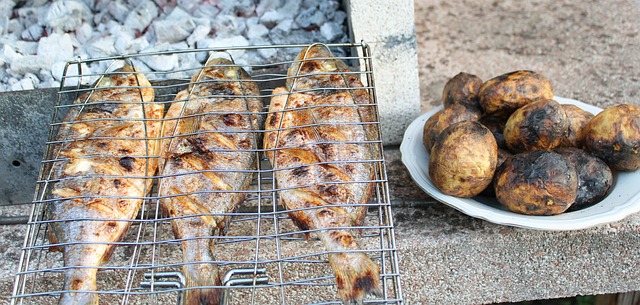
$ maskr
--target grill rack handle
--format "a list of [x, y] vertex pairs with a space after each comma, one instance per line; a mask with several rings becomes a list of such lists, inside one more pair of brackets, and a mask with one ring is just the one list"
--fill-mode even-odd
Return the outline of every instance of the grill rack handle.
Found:
[[[268, 276], [264, 275], [266, 272], [266, 268], [262, 267], [263, 268], [238, 268], [229, 270], [225, 275], [223, 279], [222, 283], [225, 287], [222, 292], [221, 299], [221, 305], [227, 305], [231, 298], [230, 295], [230, 291], [228, 288], [232, 286], [244, 286], [263, 285], [268, 284]], [[237, 275], [254, 275], [251, 277], [231, 278]]]
[[[228, 271], [223, 278], [223, 284], [225, 287], [222, 292], [221, 299], [221, 305], [227, 305], [230, 300], [230, 292], [228, 288], [232, 286], [242, 286], [263, 285], [268, 284], [268, 276], [266, 276], [266, 268], [236, 268]], [[144, 277], [147, 281], [140, 281], [140, 287], [145, 289], [158, 288], [176, 288], [178, 289], [186, 287], [186, 280], [184, 276], [181, 272], [159, 272], [155, 273], [144, 273]], [[176, 305], [182, 305], [182, 291], [179, 290]], [[239, 276], [242, 275], [256, 275], [253, 277], [232, 278], [235, 276]], [[148, 281], [152, 279], [154, 281]]]

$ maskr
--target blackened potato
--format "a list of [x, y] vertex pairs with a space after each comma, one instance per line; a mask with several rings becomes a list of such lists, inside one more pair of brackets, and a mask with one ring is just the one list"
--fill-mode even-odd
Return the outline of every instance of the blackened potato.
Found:
[[560, 154], [554, 152], [538, 150], [514, 155], [508, 158], [496, 171], [494, 179], [494, 188], [497, 200], [507, 209], [514, 212], [529, 215], [555, 215], [565, 212], [575, 201], [578, 191], [578, 176], [575, 166]]
[[613, 176], [612, 172], [605, 162], [581, 149], [574, 147], [564, 147], [553, 150], [562, 155], [577, 168], [578, 176], [578, 192], [575, 201], [568, 211], [581, 209], [592, 205], [600, 201], [605, 198], [613, 182]]
[[499, 148], [508, 149], [505, 141], [503, 133], [506, 122], [505, 118], [496, 117], [492, 116], [484, 116], [478, 121], [490, 130], [493, 134], [496, 139]]
[[[512, 154], [507, 150], [499, 147], [498, 150], [497, 168], [503, 164], [505, 160], [512, 156]], [[488, 197], [495, 197], [495, 191], [493, 185], [493, 183], [491, 183], [480, 194]]]
[[479, 108], [477, 97], [478, 92], [483, 83], [482, 79], [475, 75], [463, 72], [461, 72], [453, 77], [445, 85], [443, 91], [442, 101], [445, 108], [451, 107], [452, 105], [459, 104], [466, 105], [464, 106]]
[[552, 99], [554, 95], [550, 81], [543, 75], [534, 71], [520, 70], [498, 76], [487, 81], [480, 87], [478, 95], [480, 107], [485, 115], [507, 117], [517, 109], [533, 101], [543, 98], [548, 99]]
[[429, 176], [434, 185], [445, 194], [460, 197], [470, 197], [478, 195], [491, 183], [497, 164], [497, 144], [491, 132], [481, 124], [475, 121], [462, 121], [454, 124], [446, 128], [437, 138], [432, 148], [429, 160]]
[[447, 127], [455, 123], [468, 120], [477, 121], [481, 115], [479, 109], [469, 108], [463, 105], [456, 104], [438, 111], [427, 120], [423, 128], [423, 143], [428, 152], [431, 152], [431, 149], [438, 135]]
[[584, 145], [585, 149], [606, 162], [612, 169], [622, 171], [633, 171], [640, 168], [640, 108], [634, 105], [628, 104], [622, 104], [610, 107], [597, 114], [594, 118], [590, 120], [584, 130]]
[[567, 132], [560, 144], [561, 147], [573, 147], [582, 148], [584, 140], [584, 129], [588, 123], [595, 115], [574, 105], [570, 104], [562, 104], [561, 106], [565, 112], [568, 122], [568, 127]]
[[515, 111], [509, 118], [506, 123], [503, 133], [506, 144], [510, 151], [517, 153], [538, 150], [551, 150], [559, 146], [565, 136], [568, 129], [568, 122], [567, 117], [563, 109], [559, 103], [553, 100], [547, 99], [541, 99], [524, 106]]

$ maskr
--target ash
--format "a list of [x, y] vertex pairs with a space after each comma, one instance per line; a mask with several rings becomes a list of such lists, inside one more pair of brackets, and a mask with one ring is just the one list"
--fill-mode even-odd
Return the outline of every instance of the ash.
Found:
[[[327, 43], [349, 41], [346, 26], [346, 15], [337, 0], [153, 0], [60, 0], [56, 1], [38, 0], [1, 0], [0, 5], [0, 91], [16, 91], [59, 86], [66, 63], [73, 60], [162, 51], [234, 46], [268, 45], [322, 42]], [[172, 54], [165, 56], [145, 57], [134, 64], [142, 72], [157, 71], [163, 72], [201, 65], [207, 56], [180, 56]], [[260, 49], [254, 52], [234, 52], [234, 60], [239, 64], [253, 64], [276, 61], [292, 57], [291, 50], [269, 49]], [[95, 64], [81, 65], [82, 73], [104, 73], [106, 66], [103, 61]], [[77, 82], [79, 78], [67, 78], [64, 85], [75, 85], [68, 80]], [[170, 73], [157, 73], [161, 77], [180, 76]], [[75, 64], [75, 70], [70, 68], [66, 75], [78, 74]], [[83, 82], [90, 82], [92, 78], [82, 78]]]

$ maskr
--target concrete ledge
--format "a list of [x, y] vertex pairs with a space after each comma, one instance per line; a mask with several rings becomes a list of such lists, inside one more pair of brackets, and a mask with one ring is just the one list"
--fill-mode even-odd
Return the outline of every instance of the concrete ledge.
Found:
[[[640, 256], [640, 214], [633, 215], [622, 221], [579, 231], [549, 232], [522, 229], [499, 225], [467, 216], [428, 197], [413, 183], [399, 160], [400, 154], [395, 147], [387, 147], [385, 152], [395, 217], [397, 247], [399, 255], [403, 294], [406, 304], [483, 304], [623, 292], [640, 290], [640, 268], [637, 261]], [[17, 267], [24, 225], [0, 226], [0, 262], [4, 267], [0, 274], [0, 303], [6, 303], [12, 291], [13, 275]], [[5, 206], [0, 209], [0, 216], [13, 216], [28, 213], [30, 209], [25, 206]]]
[[640, 290], [640, 269], [637, 264], [640, 253], [640, 215], [636, 214], [620, 222], [585, 230], [565, 232], [549, 232], [521, 229], [498, 225], [469, 217], [438, 203], [414, 208], [395, 209], [398, 246], [404, 296], [408, 303], [433, 304], [484, 304], [612, 293]]

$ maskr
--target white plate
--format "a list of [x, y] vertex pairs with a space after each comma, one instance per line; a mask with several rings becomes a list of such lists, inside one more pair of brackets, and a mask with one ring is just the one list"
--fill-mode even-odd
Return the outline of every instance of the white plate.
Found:
[[[600, 202], [588, 208], [552, 216], [531, 216], [514, 213], [502, 208], [495, 198], [480, 196], [469, 198], [460, 198], [447, 195], [439, 191], [432, 183], [428, 175], [428, 163], [429, 155], [424, 147], [422, 139], [423, 127], [428, 118], [443, 107], [441, 106], [420, 116], [411, 123], [405, 132], [401, 146], [402, 160], [416, 183], [427, 193], [435, 199], [460, 211], [470, 216], [486, 220], [494, 223], [526, 228], [544, 230], [573, 230], [582, 229], [602, 224], [618, 221], [640, 210], [640, 169], [633, 172], [622, 172], [614, 173], [614, 184], [608, 196]], [[603, 109], [571, 99], [557, 97], [553, 98], [561, 104], [573, 104], [596, 115]]]

